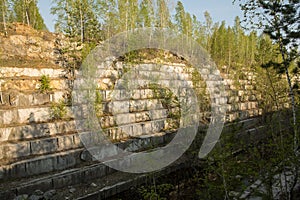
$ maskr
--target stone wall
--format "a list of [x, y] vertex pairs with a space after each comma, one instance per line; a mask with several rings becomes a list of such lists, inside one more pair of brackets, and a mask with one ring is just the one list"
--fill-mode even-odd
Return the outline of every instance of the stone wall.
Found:
[[[85, 134], [85, 130], [77, 130], [70, 105], [70, 80], [69, 73], [61, 64], [61, 54], [65, 41], [62, 36], [45, 34], [37, 34], [25, 35], [21, 32], [16, 31], [14, 35], [10, 35], [8, 38], [0, 37], [0, 50], [1, 54], [0, 69], [0, 180], [33, 176], [53, 171], [58, 171], [89, 163], [81, 141], [79, 135]], [[177, 97], [168, 89], [180, 85], [186, 85], [194, 88], [197, 94], [200, 110], [199, 114], [201, 122], [205, 124], [209, 122], [210, 108], [209, 90], [193, 68], [183, 63], [170, 63], [162, 61], [158, 64], [147, 61], [138, 63], [126, 63], [122, 61], [106, 62], [105, 69], [99, 79], [98, 86], [99, 98], [97, 104], [97, 115], [102, 128], [108, 137], [115, 142], [121, 142], [143, 137], [148, 134], [153, 137], [176, 131], [180, 123], [180, 104]], [[262, 96], [256, 87], [258, 74], [250, 70], [244, 70], [241, 76], [237, 77], [235, 72], [221, 74], [224, 80], [227, 96], [223, 98], [227, 103], [227, 122], [261, 115], [263, 111], [260, 105]], [[141, 87], [134, 90], [129, 99], [125, 97], [124, 88], [114, 88], [116, 81], [129, 70], [137, 70], [137, 76], [135, 81], [140, 81]], [[144, 84], [144, 75], [153, 79], [159, 78], [158, 84]], [[183, 96], [188, 97], [188, 91], [183, 90], [178, 93]], [[178, 74], [175, 79], [169, 74]], [[162, 144], [164, 140], [156, 142], [157, 145]], [[42, 89], [45, 85], [47, 89]]]

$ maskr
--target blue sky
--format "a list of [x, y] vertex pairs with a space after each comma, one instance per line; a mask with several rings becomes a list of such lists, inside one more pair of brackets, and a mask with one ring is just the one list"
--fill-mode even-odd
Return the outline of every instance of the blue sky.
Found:
[[[232, 0], [181, 0], [184, 5], [185, 9], [192, 14], [196, 15], [200, 21], [204, 20], [203, 14], [206, 10], [207, 11], [211, 14], [212, 17], [214, 22], [220, 22], [224, 20], [225, 20], [227, 25], [233, 25], [235, 16], [242, 16], [242, 12], [240, 10], [238, 5], [232, 5]], [[51, 15], [50, 12], [51, 4], [51, 0], [39, 0], [38, 6], [39, 6], [42, 15], [48, 28], [50, 31], [54, 31], [55, 16]], [[169, 0], [171, 1], [173, 6], [172, 6], [174, 9], [177, 1], [175, 0]]]

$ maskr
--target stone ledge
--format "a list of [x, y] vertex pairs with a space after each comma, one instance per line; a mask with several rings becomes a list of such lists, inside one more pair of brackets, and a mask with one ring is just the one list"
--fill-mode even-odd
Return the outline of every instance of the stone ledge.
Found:
[[80, 159], [80, 155], [83, 149], [78, 149], [76, 150], [72, 150], [65, 152], [48, 155], [41, 156], [37, 158], [34, 158], [20, 161], [13, 164], [2, 166], [0, 168], [0, 180], [9, 180], [15, 178], [22, 178], [37, 175], [44, 173], [48, 173], [54, 170], [64, 170], [68, 168], [73, 167], [77, 164], [81, 163]]

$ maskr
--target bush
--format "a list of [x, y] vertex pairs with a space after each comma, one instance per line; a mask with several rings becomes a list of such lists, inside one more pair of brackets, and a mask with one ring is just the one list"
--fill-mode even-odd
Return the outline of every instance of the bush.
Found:
[[51, 106], [50, 111], [51, 119], [56, 120], [62, 119], [66, 117], [67, 112], [66, 103], [65, 104], [64, 100], [60, 100], [59, 102], [53, 102]]
[[40, 80], [40, 85], [39, 89], [41, 93], [45, 93], [50, 91], [51, 89], [50, 84], [50, 80], [49, 76], [45, 75], [43, 75]]

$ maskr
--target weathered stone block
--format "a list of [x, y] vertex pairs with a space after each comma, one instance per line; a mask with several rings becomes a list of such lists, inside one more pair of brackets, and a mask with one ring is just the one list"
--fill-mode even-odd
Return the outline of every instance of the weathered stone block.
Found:
[[113, 116], [103, 116], [102, 118], [101, 116], [100, 123], [102, 128], [106, 128], [115, 126], [116, 124], [115, 120]]
[[147, 110], [162, 109], [163, 109], [163, 107], [160, 101], [161, 100], [154, 99], [150, 99], [146, 101], [146, 107], [143, 109]]
[[137, 89], [133, 89], [135, 90], [131, 90], [131, 94], [130, 99], [136, 100], [141, 98], [141, 90]]
[[165, 126], [165, 120], [160, 120], [152, 122], [151, 121], [152, 127], [152, 131], [155, 133], [162, 132]]
[[27, 156], [31, 155], [30, 154], [30, 146], [29, 142], [21, 142], [23, 143], [13, 144], [9, 144], [3, 145], [3, 157], [7, 159], [14, 158], [19, 158]]
[[9, 105], [9, 92], [2, 92], [2, 100], [1, 98], [2, 102], [0, 102], [4, 105]]
[[132, 112], [142, 111], [146, 110], [146, 101], [140, 100], [130, 100], [129, 105], [129, 111]]
[[14, 110], [0, 110], [0, 124], [3, 125], [13, 124], [18, 122], [18, 112], [15, 108]]
[[160, 110], [150, 110], [150, 116], [151, 120], [154, 120], [167, 118], [167, 109], [162, 109]]
[[13, 106], [17, 106], [19, 103], [19, 93], [16, 91], [11, 91], [9, 95], [9, 105]]
[[248, 109], [248, 104], [246, 103], [240, 103], [239, 105], [239, 109], [243, 111]]
[[17, 110], [18, 114], [18, 123], [39, 122], [47, 121], [51, 119], [50, 118], [49, 108], [29, 108], [25, 109], [19, 109]]
[[73, 135], [69, 135], [60, 137], [56, 138], [58, 139], [57, 141], [58, 145], [58, 149], [57, 149], [58, 151], [67, 150], [74, 148], [76, 148], [75, 143], [74, 145], [74, 140]]
[[66, 154], [62, 155], [57, 155], [57, 159], [54, 160], [57, 162], [54, 162], [54, 169], [57, 170], [63, 170], [76, 165], [76, 159], [73, 154]]
[[132, 127], [132, 132], [131, 136], [133, 136], [142, 135], [143, 133], [143, 129], [141, 124], [133, 124]]
[[129, 113], [129, 101], [115, 101], [109, 104], [110, 108], [109, 110], [111, 110], [113, 114]]
[[127, 114], [120, 114], [116, 115], [116, 124], [118, 125], [122, 125], [126, 124], [133, 123], [136, 121], [135, 114], [133, 113], [129, 113]]
[[8, 141], [12, 130], [14, 128], [9, 127], [7, 128], [0, 128], [0, 142]]
[[31, 95], [20, 94], [19, 97], [19, 105], [20, 107], [24, 107], [32, 105], [33, 99], [33, 95], [29, 94]]
[[74, 134], [76, 135], [73, 135], [74, 145], [79, 146], [77, 147], [82, 147], [83, 145], [80, 138], [78, 134]]
[[[51, 92], [49, 99], [50, 102], [58, 102], [62, 99], [64, 99], [65, 93], [65, 92], [60, 91], [56, 91], [52, 93]], [[78, 95], [77, 93], [76, 95]], [[79, 101], [80, 103], [80, 100]]]
[[44, 157], [40, 157], [37, 159], [33, 159], [26, 163], [26, 173], [29, 175], [35, 175], [48, 172], [53, 171], [54, 167], [54, 163], [56, 162], [56, 158], [52, 156], [42, 156]]
[[11, 129], [11, 133], [9, 137], [9, 140], [19, 140], [36, 138], [48, 136], [50, 135], [50, 130], [48, 124], [44, 123], [46, 124], [35, 124], [22, 126], [14, 127]]
[[50, 102], [50, 95], [48, 94], [36, 93], [38, 94], [34, 94], [33, 97], [33, 104], [36, 105], [41, 105], [46, 104]]
[[66, 90], [68, 89], [68, 85], [66, 81], [67, 80], [61, 79], [57, 80], [51, 80], [50, 87], [54, 90]]
[[151, 122], [143, 122], [145, 123], [141, 123], [142, 129], [142, 133], [145, 134], [149, 134], [153, 133], [152, 129]]
[[143, 112], [135, 113], [135, 120], [136, 122], [140, 122], [149, 121], [150, 119], [150, 114], [147, 110], [146, 112]]
[[[134, 127], [133, 129], [134, 125], [124, 125], [126, 126], [122, 126], [121, 125], [120, 130], [122, 133], [122, 134], [126, 134], [128, 136], [134, 136]], [[113, 139], [117, 139], [119, 138], [115, 138]]]
[[54, 152], [58, 150], [57, 138], [47, 138], [49, 139], [44, 139], [36, 141], [29, 142], [31, 143], [31, 154], [34, 155], [44, 154]]

